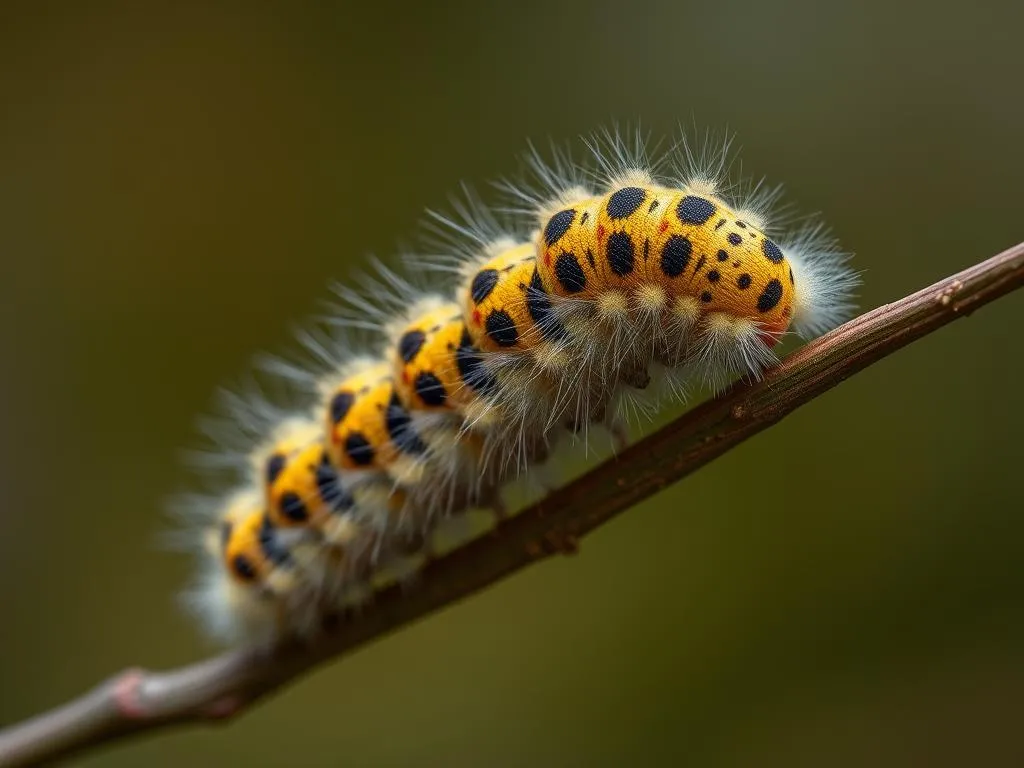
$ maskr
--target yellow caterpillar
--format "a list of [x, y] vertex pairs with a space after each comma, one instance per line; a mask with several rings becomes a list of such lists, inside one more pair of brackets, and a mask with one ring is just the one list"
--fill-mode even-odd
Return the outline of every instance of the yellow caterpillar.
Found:
[[372, 329], [375, 343], [364, 349], [345, 343], [338, 352], [307, 336], [318, 359], [331, 361], [313, 378], [314, 402], [296, 412], [277, 412], [246, 427], [258, 439], [229, 465], [241, 471], [230, 492], [203, 525], [203, 573], [190, 601], [216, 634], [235, 639], [316, 634], [324, 616], [362, 602], [383, 579], [398, 577], [430, 553], [432, 538], [443, 524], [479, 507], [505, 514], [503, 491], [511, 482], [543, 465], [565, 440], [599, 426], [609, 429], [618, 445], [624, 443], [627, 406], [663, 384], [674, 394], [681, 384], [717, 389], [741, 375], [756, 376], [775, 359], [774, 346], [791, 331], [807, 339], [837, 324], [852, 312], [851, 293], [859, 281], [822, 225], [809, 224], [788, 237], [776, 231], [766, 210], [772, 194], [731, 200], [721, 175], [723, 156], [698, 164], [684, 147], [684, 167], [671, 178], [660, 178], [623, 139], [610, 135], [603, 146], [591, 145], [597, 169], [586, 174], [561, 155], [549, 166], [532, 156], [538, 187], [512, 189], [525, 214], [505, 229], [480, 204], [456, 207], [460, 218], [433, 214], [443, 253], [424, 259], [445, 277], [446, 285], [422, 292], [386, 269], [384, 282], [363, 293], [346, 290], [349, 326]]

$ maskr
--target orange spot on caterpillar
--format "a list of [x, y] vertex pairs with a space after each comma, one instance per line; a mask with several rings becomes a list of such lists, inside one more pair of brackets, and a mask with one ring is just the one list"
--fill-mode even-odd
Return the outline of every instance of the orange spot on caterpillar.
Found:
[[668, 229], [669, 225], [668, 221], [662, 220], [659, 226], [659, 234], [663, 234]]
[[479, 326], [481, 322], [481, 316], [479, 310], [474, 310], [472, 314], [472, 321], [474, 325]]

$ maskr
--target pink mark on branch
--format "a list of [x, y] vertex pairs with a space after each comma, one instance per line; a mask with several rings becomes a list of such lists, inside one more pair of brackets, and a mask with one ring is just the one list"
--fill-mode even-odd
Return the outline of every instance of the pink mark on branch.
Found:
[[144, 719], [147, 714], [141, 700], [140, 689], [146, 675], [141, 669], [128, 669], [115, 681], [113, 695], [118, 710], [126, 719], [137, 720]]

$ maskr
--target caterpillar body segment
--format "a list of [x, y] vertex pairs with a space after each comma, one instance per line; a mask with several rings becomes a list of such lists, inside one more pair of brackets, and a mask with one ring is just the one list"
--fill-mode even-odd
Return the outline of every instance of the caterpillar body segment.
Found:
[[[296, 435], [286, 434], [267, 456], [262, 477], [265, 489], [267, 516], [274, 526], [294, 539], [310, 541], [331, 551], [332, 568], [344, 570], [344, 577], [361, 578], [376, 564], [367, 559], [367, 554], [378, 549], [381, 537], [398, 527], [406, 506], [406, 494], [380, 473], [361, 476], [353, 483], [350, 476], [333, 465], [327, 447], [319, 436], [303, 442], [296, 441]], [[304, 433], [319, 422], [296, 423], [296, 428]]]
[[538, 274], [535, 246], [529, 241], [521, 243], [500, 243], [465, 265], [459, 294], [469, 339], [480, 352], [479, 363], [496, 382], [500, 396], [494, 405], [493, 430], [499, 436], [495, 442], [505, 448], [505, 462], [514, 461], [511, 471], [518, 472], [548, 456], [552, 440], [567, 430], [575, 433], [585, 424], [605, 422], [609, 379], [578, 352], [577, 329], [563, 321], [554, 311]]
[[260, 492], [254, 488], [245, 488], [228, 497], [216, 523], [207, 530], [204, 540], [206, 559], [198, 584], [185, 596], [188, 607], [202, 620], [211, 634], [228, 641], [253, 640], [265, 642], [286, 631], [306, 635], [315, 630], [320, 608], [317, 598], [318, 565], [319, 553], [314, 549], [298, 549], [287, 544], [265, 515]]
[[345, 488], [325, 446], [319, 440], [291, 451], [277, 451], [267, 460], [266, 477], [268, 514], [276, 526], [287, 528], [304, 529], [316, 534], [328, 545], [344, 546], [355, 538], [354, 524], [356, 501], [352, 492]]
[[[395, 369], [392, 360], [380, 359], [360, 366], [333, 388], [325, 403], [325, 422], [328, 436], [327, 449], [330, 464], [341, 473], [342, 481], [354, 488], [366, 482], [378, 482], [383, 474], [407, 495], [404, 506], [410, 510], [406, 520], [411, 528], [424, 528], [436, 511], [428, 501], [435, 496], [444, 496], [446, 489], [437, 487], [440, 482], [459, 480], [464, 473], [447, 467], [451, 460], [465, 459], [470, 449], [456, 440], [457, 429], [436, 420], [417, 420], [417, 415], [407, 407], [396, 384]], [[454, 451], [446, 451], [444, 465], [439, 472], [435, 459], [439, 444], [452, 447]]]
[[[858, 281], [845, 265], [846, 258], [820, 224], [807, 226], [789, 238], [770, 222], [778, 190], [763, 191], [760, 184], [746, 192], [747, 200], [726, 199], [727, 140], [718, 152], [695, 153], [686, 145], [676, 179], [658, 179], [635, 163], [636, 149], [606, 137], [606, 154], [595, 157], [603, 185], [594, 190], [565, 183], [557, 194], [534, 204], [538, 274], [560, 321], [580, 331], [573, 334], [581, 360], [597, 357], [597, 366], [629, 389], [645, 389], [658, 369], [686, 373], [685, 378], [717, 391], [738, 376], [756, 376], [777, 358], [772, 348], [792, 329], [805, 336], [823, 332], [847, 316], [852, 308], [849, 294]], [[548, 168], [538, 174], [548, 179], [555, 173]]]
[[586, 347], [604, 351], [599, 365], [636, 389], [647, 387], [651, 362], [678, 368], [696, 357], [708, 370], [725, 368], [730, 372], [756, 373], [773, 358], [769, 350], [789, 327], [796, 287], [793, 272], [782, 251], [771, 239], [740, 218], [720, 200], [651, 186], [624, 186], [602, 196], [579, 200], [574, 206], [560, 210], [547, 220], [538, 238], [538, 274], [562, 314], [576, 314], [576, 325], [585, 330]]
[[412, 412], [423, 414], [437, 414], [449, 420], [472, 416], [477, 411], [485, 407], [479, 402], [493, 393], [486, 382], [479, 382], [470, 376], [464, 376], [459, 361], [465, 328], [460, 307], [439, 297], [431, 297], [429, 301], [415, 306], [392, 331], [391, 360], [395, 373], [395, 386], [402, 400]]
[[430, 297], [416, 305], [392, 330], [391, 356], [396, 390], [399, 399], [412, 415], [414, 427], [428, 445], [422, 468], [422, 486], [431, 486], [436, 499], [426, 501], [430, 508], [459, 510], [480, 502], [487, 503], [501, 481], [500, 472], [487, 461], [495, 433], [492, 404], [498, 397], [497, 382], [478, 362], [479, 350], [472, 346], [458, 305], [438, 297]]
[[[696, 302], [701, 314], [721, 313], [758, 325], [767, 339], [774, 341], [790, 326], [796, 290], [792, 267], [779, 246], [717, 199], [649, 186], [621, 187], [603, 196], [579, 201], [575, 206], [561, 210], [547, 221], [538, 240], [539, 272], [548, 292], [561, 298], [580, 298], [595, 304], [624, 305], [634, 326], [648, 315], [658, 318], [679, 299]], [[609, 301], [608, 293], [622, 294]]]
[[395, 391], [392, 368], [387, 361], [379, 360], [360, 366], [349, 376], [343, 379], [330, 394], [325, 408], [325, 422], [328, 438], [328, 448], [333, 465], [344, 471], [369, 473], [375, 471], [399, 473], [403, 470], [395, 468], [401, 463], [414, 463], [426, 450], [426, 446], [411, 424], [411, 417], [400, 401]]

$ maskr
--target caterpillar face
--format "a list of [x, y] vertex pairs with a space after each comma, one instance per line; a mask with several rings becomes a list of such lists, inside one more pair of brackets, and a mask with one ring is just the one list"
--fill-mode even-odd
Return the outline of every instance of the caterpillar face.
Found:
[[328, 451], [332, 465], [345, 470], [389, 470], [399, 458], [421, 456], [427, 449], [413, 426], [410, 414], [402, 404], [395, 389], [390, 362], [383, 361], [366, 368], [343, 381], [328, 399], [327, 415]]
[[538, 268], [545, 287], [555, 296], [591, 300], [599, 310], [658, 314], [680, 299], [695, 301], [703, 315], [718, 312], [754, 323], [765, 335], [768, 343], [788, 328], [795, 294], [794, 274], [779, 246], [717, 198], [651, 185], [620, 187], [603, 196], [585, 199], [552, 215], [544, 224], [536, 245], [540, 254]]

